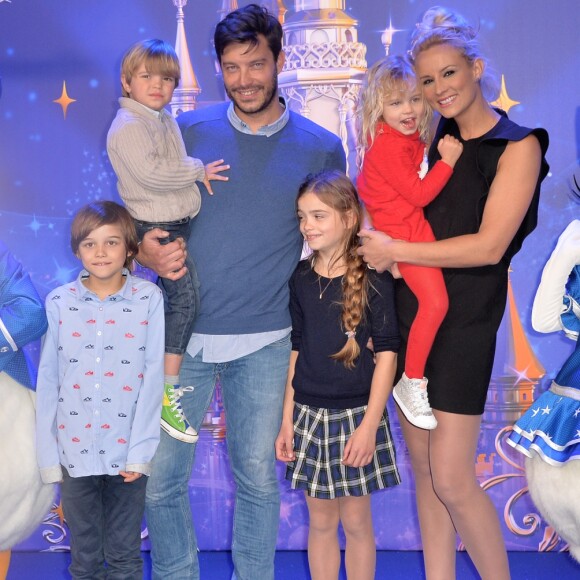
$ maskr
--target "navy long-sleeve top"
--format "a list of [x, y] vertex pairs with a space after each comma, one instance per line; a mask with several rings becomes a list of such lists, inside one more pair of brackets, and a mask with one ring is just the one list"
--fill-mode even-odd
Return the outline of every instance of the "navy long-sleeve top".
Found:
[[292, 349], [298, 352], [293, 383], [295, 402], [315, 407], [342, 409], [359, 407], [368, 403], [374, 367], [373, 354], [367, 347], [368, 339], [372, 338], [375, 352], [398, 351], [400, 340], [394, 302], [393, 278], [389, 273], [379, 274], [373, 271], [368, 272], [369, 279], [368, 302], [364, 318], [357, 329], [356, 336], [361, 352], [353, 369], [347, 369], [341, 361], [333, 360], [331, 356], [342, 348], [347, 339], [341, 324], [342, 302], [342, 277], [330, 278], [319, 277], [312, 269], [308, 260], [300, 262], [290, 280], [290, 308], [292, 320]]

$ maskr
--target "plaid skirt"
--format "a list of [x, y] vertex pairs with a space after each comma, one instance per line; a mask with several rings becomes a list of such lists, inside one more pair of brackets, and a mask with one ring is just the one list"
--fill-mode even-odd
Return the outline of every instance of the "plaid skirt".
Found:
[[350, 409], [329, 409], [312, 407], [295, 403], [294, 411], [294, 448], [296, 459], [287, 466], [286, 479], [290, 481], [292, 489], [304, 489], [309, 496], [324, 499], [332, 499], [345, 496], [362, 496], [378, 490], [397, 485], [401, 482], [395, 461], [395, 451], [391, 436], [388, 418], [385, 410], [377, 430], [376, 441], [376, 448], [372, 461], [366, 466], [357, 468], [343, 465], [341, 461], [347, 441], [362, 421], [366, 410], [366, 406]]

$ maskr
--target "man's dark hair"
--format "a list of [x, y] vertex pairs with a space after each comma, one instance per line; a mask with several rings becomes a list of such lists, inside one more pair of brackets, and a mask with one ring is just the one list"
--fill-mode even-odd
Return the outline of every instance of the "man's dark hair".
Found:
[[221, 21], [217, 24], [214, 35], [214, 45], [220, 64], [225, 48], [232, 43], [244, 44], [248, 43], [253, 47], [259, 43], [258, 35], [263, 35], [266, 39], [275, 61], [277, 61], [282, 48], [283, 31], [279, 21], [267, 9], [256, 4], [250, 4], [230, 13]]

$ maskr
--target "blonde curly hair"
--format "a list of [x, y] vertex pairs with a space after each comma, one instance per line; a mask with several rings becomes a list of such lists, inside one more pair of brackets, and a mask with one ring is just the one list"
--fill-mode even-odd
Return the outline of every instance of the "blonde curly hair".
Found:
[[[405, 57], [396, 55], [382, 58], [378, 61], [367, 71], [364, 84], [358, 100], [356, 113], [357, 121], [357, 163], [360, 170], [364, 158], [364, 154], [373, 144], [376, 134], [377, 124], [382, 118], [384, 100], [394, 93], [401, 91], [406, 91], [418, 84], [411, 62]], [[426, 142], [432, 115], [432, 111], [429, 105], [424, 100], [424, 116], [420, 119], [418, 129], [422, 139]]]

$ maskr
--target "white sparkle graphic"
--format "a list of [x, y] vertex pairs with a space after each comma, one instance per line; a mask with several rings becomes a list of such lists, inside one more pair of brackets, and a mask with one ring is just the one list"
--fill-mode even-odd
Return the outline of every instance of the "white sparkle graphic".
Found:
[[56, 260], [57, 259], [53, 259], [56, 265], [55, 272], [51, 282], [56, 282], [61, 285], [68, 283], [72, 279], [73, 275], [77, 268], [65, 268], [64, 266], [60, 266]]
[[515, 380], [514, 386], [521, 382], [522, 381], [528, 381], [530, 380], [528, 376], [527, 377], [527, 372], [529, 368], [529, 366], [524, 369], [520, 371], [520, 370], [511, 367], [511, 369], [514, 373], [516, 377], [516, 382]]
[[41, 227], [42, 227], [42, 225], [36, 218], [36, 216], [33, 216], [33, 220], [28, 225], [28, 226], [35, 234], [36, 235]]

